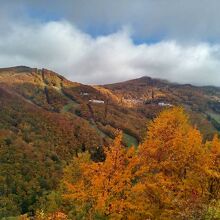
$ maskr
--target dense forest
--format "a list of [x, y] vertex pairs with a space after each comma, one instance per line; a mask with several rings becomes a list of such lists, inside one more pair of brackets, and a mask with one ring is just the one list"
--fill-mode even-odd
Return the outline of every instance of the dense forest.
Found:
[[210, 87], [196, 87], [188, 85], [177, 85], [162, 80], [146, 77], [121, 83], [101, 86], [91, 86], [69, 81], [60, 75], [49, 70], [32, 68], [22, 66], [18, 67], [0, 69], [0, 219], [95, 219], [219, 219], [219, 145], [218, 141], [219, 123], [219, 108], [220, 92], [218, 88]]
[[[15, 216], [24, 213], [18, 219], [35, 219], [40, 220], [55, 219], [152, 219], [220, 219], [220, 140], [216, 134], [211, 141], [205, 141], [199, 130], [190, 124], [188, 116], [182, 108], [174, 107], [163, 111], [149, 124], [143, 142], [137, 147], [125, 147], [122, 141], [122, 133], [119, 132], [112, 144], [103, 147], [102, 158], [98, 161], [91, 157], [91, 152], [86, 151], [77, 153], [64, 165], [61, 160], [54, 155], [45, 155], [45, 159], [35, 158], [42, 154], [35, 152], [30, 153], [33, 146], [25, 144], [22, 140], [5, 131], [1, 131], [0, 138], [1, 171], [0, 182], [1, 186], [0, 217]], [[26, 157], [32, 155], [32, 160]], [[61, 163], [65, 168], [61, 170]], [[42, 166], [42, 162], [47, 165]]]

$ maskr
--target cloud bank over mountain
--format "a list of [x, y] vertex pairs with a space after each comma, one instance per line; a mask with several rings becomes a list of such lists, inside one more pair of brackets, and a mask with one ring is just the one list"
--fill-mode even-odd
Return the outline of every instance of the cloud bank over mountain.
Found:
[[[33, 67], [46, 68], [59, 72], [71, 80], [85, 83], [98, 84], [110, 83], [140, 77], [146, 75], [153, 77], [162, 78], [181, 83], [191, 83], [197, 85], [213, 85], [220, 86], [220, 43], [216, 40], [219, 35], [218, 29], [214, 17], [218, 16], [212, 4], [205, 6], [207, 1], [203, 0], [199, 6], [197, 0], [189, 8], [189, 0], [184, 3], [176, 3], [177, 1], [148, 1], [123, 1], [104, 1], [92, 0], [93, 4], [85, 4], [81, 1], [67, 1], [62, 5], [55, 0], [53, 4], [43, 5], [42, 1], [26, 1], [22, 0], [5, 2], [0, 0], [2, 6], [0, 10], [0, 67], [20, 65], [25, 65]], [[194, 17], [192, 16], [201, 7], [203, 8]], [[208, 16], [212, 9], [213, 17]], [[181, 9], [188, 13], [182, 14]], [[16, 20], [19, 11], [21, 15]], [[154, 36], [161, 36], [159, 40]], [[102, 28], [106, 23], [106, 29]], [[203, 16], [198, 17], [203, 12]], [[147, 40], [143, 40], [144, 35]], [[91, 9], [89, 14], [89, 5]]]

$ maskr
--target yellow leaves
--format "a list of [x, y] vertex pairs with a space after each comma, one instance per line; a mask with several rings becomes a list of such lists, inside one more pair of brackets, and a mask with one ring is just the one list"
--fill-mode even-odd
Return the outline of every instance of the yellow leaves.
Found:
[[183, 215], [187, 219], [196, 218], [204, 211], [206, 206], [211, 199], [219, 199], [219, 187], [220, 169], [219, 165], [220, 151], [220, 142], [218, 138], [214, 137], [213, 141], [203, 144], [200, 132], [189, 124], [187, 117], [182, 108], [172, 108], [161, 113], [159, 117], [152, 122], [148, 130], [147, 139], [136, 151], [134, 147], [127, 149], [121, 144], [122, 134], [117, 137], [109, 148], [105, 148], [105, 154], [106, 158], [104, 162], [95, 163], [89, 160], [88, 154], [83, 154], [73, 160], [73, 161], [67, 168], [64, 178], [66, 189], [66, 199], [73, 199], [78, 211], [83, 210], [85, 206], [89, 206], [89, 214], [93, 216], [98, 213], [105, 217], [112, 219], [181, 219]]
[[[196, 194], [196, 198], [207, 194], [206, 181], [208, 181], [205, 175], [202, 166], [207, 163], [207, 156], [202, 142], [202, 138], [200, 132], [189, 124], [187, 117], [182, 108], [173, 108], [173, 109], [162, 112], [159, 117], [154, 120], [149, 127], [146, 141], [139, 147], [139, 152], [141, 159], [141, 163], [142, 167], [146, 168], [147, 175], [144, 176], [146, 187], [147, 196], [151, 199], [150, 200], [158, 209], [167, 213], [170, 208], [177, 214], [177, 210], [183, 208], [184, 201], [192, 197]], [[191, 204], [189, 202], [189, 210]]]
[[[49, 214], [47, 214], [42, 211], [38, 211], [35, 218], [37, 220], [66, 220], [68, 219], [66, 215], [65, 214], [61, 212], [57, 212]], [[24, 218], [20, 218], [22, 219]], [[25, 220], [25, 217], [24, 219]]]
[[[131, 201], [130, 202], [131, 195], [136, 191], [132, 191], [133, 187], [133, 182], [135, 182], [138, 160], [137, 154], [134, 148], [130, 148], [128, 151], [122, 146], [121, 142], [122, 138], [122, 134], [120, 134], [115, 140], [113, 144], [108, 148], [110, 149], [105, 149], [106, 159], [104, 162], [94, 163], [95, 162], [90, 162], [80, 159], [74, 159], [73, 164], [81, 174], [78, 175], [79, 179], [75, 183], [74, 177], [71, 185], [65, 181], [67, 192], [64, 198], [71, 198], [76, 200], [80, 200], [86, 202], [92, 203], [93, 209], [98, 211], [104, 214], [109, 215], [125, 213], [131, 209], [133, 209], [138, 206]], [[76, 175], [71, 175], [73, 177]]]
[[147, 163], [151, 164], [153, 169], [166, 170], [170, 170], [170, 172], [180, 172], [180, 168], [184, 166], [186, 167], [190, 165], [197, 158], [197, 154], [200, 154], [201, 149], [202, 139], [199, 131], [190, 126], [188, 122], [188, 118], [185, 114], [181, 108], [174, 108], [168, 111], [162, 112], [160, 116], [152, 122], [150, 127], [149, 127], [147, 140], [144, 142], [140, 148], [140, 154], [142, 154], [145, 159]]
[[186, 131], [189, 126], [188, 122], [188, 118], [184, 112], [182, 108], [173, 108], [170, 110], [166, 110], [161, 113], [160, 114], [149, 126], [147, 135], [147, 139], [151, 139], [158, 138], [158, 134], [162, 141], [167, 142], [172, 139], [173, 136], [180, 130], [184, 131], [185, 129]]
[[206, 168], [207, 174], [215, 176], [217, 178], [219, 178], [220, 172], [220, 141], [217, 136], [218, 135], [215, 135], [212, 141], [207, 141], [205, 147], [206, 145], [207, 157]]

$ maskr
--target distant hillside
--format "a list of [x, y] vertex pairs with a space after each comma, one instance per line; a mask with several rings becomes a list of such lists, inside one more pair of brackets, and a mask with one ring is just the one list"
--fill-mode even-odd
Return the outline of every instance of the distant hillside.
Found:
[[179, 84], [171, 83], [167, 81], [158, 79], [153, 79], [149, 77], [143, 77], [141, 78], [119, 83], [107, 85], [103, 86], [116, 96], [121, 98], [121, 103], [125, 106], [130, 106], [136, 108], [144, 113], [147, 118], [150, 117], [149, 111], [152, 115], [154, 110], [150, 111], [150, 109], [157, 109], [161, 107], [179, 106], [183, 106], [190, 114], [192, 123], [198, 126], [198, 127], [206, 137], [212, 136], [212, 133], [220, 130], [220, 88], [216, 87], [199, 87], [188, 84], [183, 85]]

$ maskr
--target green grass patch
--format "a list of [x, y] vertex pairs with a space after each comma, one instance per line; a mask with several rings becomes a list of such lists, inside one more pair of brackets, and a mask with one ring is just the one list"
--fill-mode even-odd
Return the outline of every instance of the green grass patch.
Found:
[[219, 123], [220, 123], [220, 114], [219, 114], [212, 112], [207, 112], [208, 115], [212, 118]]
[[138, 140], [134, 137], [126, 133], [123, 133], [123, 141], [126, 145], [127, 147], [131, 147], [132, 146], [137, 147], [139, 143], [138, 144]]
[[67, 112], [71, 109], [78, 106], [78, 103], [77, 103], [73, 101], [71, 101], [71, 102], [64, 106], [62, 110], [62, 112]]

